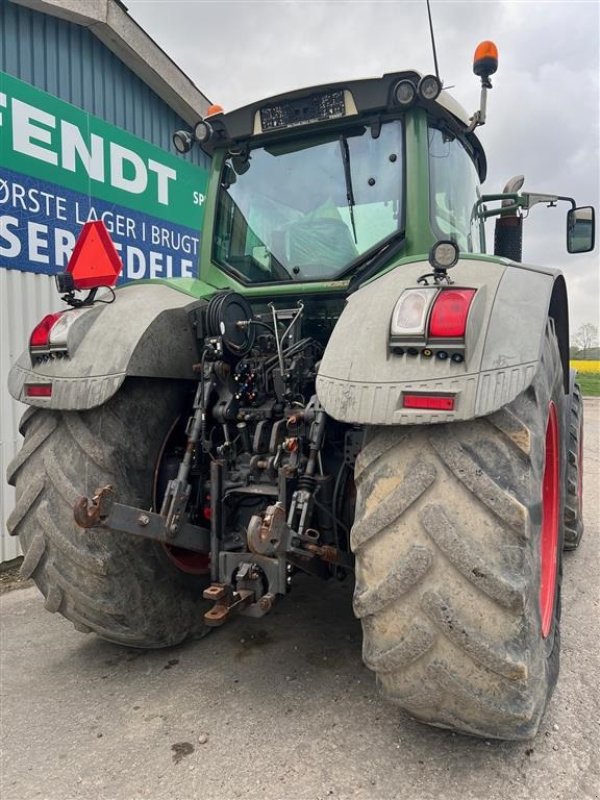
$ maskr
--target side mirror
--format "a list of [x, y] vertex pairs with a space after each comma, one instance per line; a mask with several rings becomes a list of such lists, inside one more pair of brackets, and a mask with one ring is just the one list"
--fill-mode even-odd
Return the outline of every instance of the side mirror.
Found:
[[584, 253], [593, 250], [595, 245], [595, 212], [592, 206], [571, 209], [567, 215], [567, 251], [570, 253]]

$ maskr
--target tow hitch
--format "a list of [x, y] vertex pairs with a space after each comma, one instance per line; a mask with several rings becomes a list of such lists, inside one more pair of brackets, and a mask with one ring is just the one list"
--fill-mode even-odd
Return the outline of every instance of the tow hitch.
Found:
[[91, 499], [83, 496], [78, 498], [73, 509], [75, 522], [82, 528], [98, 528], [115, 530], [205, 554], [210, 553], [210, 530], [185, 522], [174, 531], [167, 527], [167, 521], [165, 517], [153, 512], [115, 502], [113, 486], [107, 485], [98, 490]]
[[[300, 533], [289, 526], [283, 504], [279, 501], [251, 519], [247, 532], [248, 551], [240, 552], [221, 550], [215, 546], [215, 531], [180, 520], [177, 527], [169, 526], [167, 517], [157, 513], [115, 502], [113, 486], [107, 485], [97, 490], [92, 498], [78, 497], [73, 510], [75, 522], [81, 527], [117, 531], [205, 554], [214, 554], [215, 562], [210, 569], [217, 578], [203, 593], [204, 599], [214, 602], [214, 607], [204, 614], [205, 625], [213, 627], [220, 626], [238, 614], [254, 617], [262, 617], [272, 609], [278, 595], [285, 595], [289, 590], [295, 568], [323, 577], [329, 577], [329, 564], [345, 571], [354, 569], [352, 556], [331, 546], [320, 546], [318, 532], [310, 528]], [[296, 513], [296, 507], [292, 502], [292, 513]]]

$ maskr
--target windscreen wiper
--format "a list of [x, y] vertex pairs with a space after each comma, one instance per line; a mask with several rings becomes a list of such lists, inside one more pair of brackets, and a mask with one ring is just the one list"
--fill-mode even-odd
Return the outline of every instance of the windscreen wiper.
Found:
[[372, 277], [394, 256], [403, 249], [405, 241], [405, 234], [403, 230], [397, 230], [384, 239], [377, 245], [352, 262], [346, 271], [352, 273], [349, 283], [348, 294], [357, 290], [366, 281]]
[[351, 172], [349, 146], [346, 137], [342, 134], [339, 138], [343, 161], [346, 189], [346, 194], [355, 245], [357, 243], [357, 238], [354, 214], [355, 198], [354, 200]]

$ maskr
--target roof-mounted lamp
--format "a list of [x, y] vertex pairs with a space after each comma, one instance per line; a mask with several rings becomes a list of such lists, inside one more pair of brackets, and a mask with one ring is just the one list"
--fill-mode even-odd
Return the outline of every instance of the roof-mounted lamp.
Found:
[[485, 124], [486, 116], [487, 90], [492, 88], [492, 84], [490, 78], [497, 70], [498, 66], [498, 51], [496, 45], [490, 41], [484, 41], [479, 44], [475, 50], [473, 62], [473, 73], [481, 78], [481, 88], [480, 107], [470, 119], [469, 132], [473, 131], [476, 127]]

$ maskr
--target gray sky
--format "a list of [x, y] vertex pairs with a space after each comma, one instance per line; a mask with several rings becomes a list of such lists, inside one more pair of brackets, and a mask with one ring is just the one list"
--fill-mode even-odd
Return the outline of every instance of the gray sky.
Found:
[[[491, 38], [499, 48], [499, 67], [488, 101], [488, 123], [478, 131], [488, 157], [488, 177], [483, 191], [498, 192], [513, 174], [526, 175], [525, 190], [573, 196], [579, 205], [593, 204], [598, 212], [600, 173], [599, 42], [600, 8], [599, 0], [516, 0], [509, 2], [474, 0], [431, 0], [441, 78], [459, 102], [471, 113], [479, 104], [479, 81], [472, 73], [472, 55], [477, 42]], [[218, 102], [228, 110], [279, 92], [330, 81], [372, 76], [412, 67], [430, 73], [433, 69], [425, 0], [163, 0], [125, 0], [131, 14], [213, 102]], [[598, 248], [591, 254], [568, 255], [565, 246], [566, 203], [552, 210], [538, 205], [525, 223], [524, 261], [563, 268], [569, 285], [572, 333], [584, 322], [599, 323], [600, 291]]]

